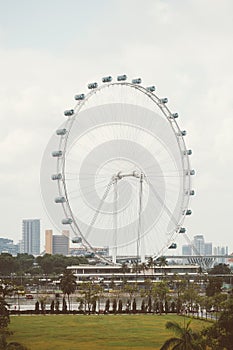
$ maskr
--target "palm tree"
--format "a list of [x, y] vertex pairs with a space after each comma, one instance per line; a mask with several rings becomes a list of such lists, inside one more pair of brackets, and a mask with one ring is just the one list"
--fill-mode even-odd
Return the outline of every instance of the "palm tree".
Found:
[[144, 281], [145, 279], [145, 273], [148, 269], [148, 267], [146, 263], [144, 262], [142, 262], [140, 266], [144, 276]]
[[123, 273], [122, 286], [125, 287], [123, 286], [127, 283], [127, 279], [125, 275], [128, 271], [129, 273], [129, 268], [126, 262], [123, 262], [121, 266], [121, 272]]
[[63, 274], [63, 275], [60, 280], [60, 287], [64, 295], [68, 294], [67, 295], [68, 299], [69, 310], [70, 312], [70, 294], [74, 293], [74, 292], [76, 289], [76, 278], [70, 270], [65, 270], [65, 271]]
[[170, 321], [166, 323], [166, 327], [168, 330], [172, 330], [177, 336], [178, 337], [173, 337], [165, 341], [164, 345], [159, 349], [162, 350], [202, 350], [206, 349], [202, 336], [198, 333], [193, 332], [190, 326], [191, 320], [183, 327], [179, 324], [176, 322], [172, 322]]
[[154, 278], [154, 270], [155, 262], [153, 258], [154, 257], [149, 257], [149, 259], [147, 261], [147, 265], [148, 269], [152, 269], [152, 281]]
[[164, 267], [168, 265], [168, 263], [165, 256], [160, 256], [157, 260], [157, 262], [159, 266], [161, 269], [162, 274], [165, 275], [165, 271]]
[[133, 265], [132, 268], [132, 273], [133, 271], [136, 275], [136, 282], [137, 284], [138, 276], [138, 275], [141, 271], [141, 266], [138, 262], [137, 260]]

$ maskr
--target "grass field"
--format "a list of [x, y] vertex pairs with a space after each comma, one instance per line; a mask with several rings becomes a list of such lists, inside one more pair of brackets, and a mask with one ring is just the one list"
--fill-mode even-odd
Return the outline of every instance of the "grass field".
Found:
[[[11, 319], [10, 329], [15, 333], [7, 341], [19, 341], [28, 347], [32, 350], [78, 350], [76, 349], [89, 350], [106, 350], [111, 349], [118, 350], [133, 349], [140, 350], [159, 349], [165, 340], [173, 335], [165, 329], [165, 325], [168, 320], [177, 321], [182, 324], [189, 321], [186, 317], [171, 315], [98, 315], [93, 315], [89, 316], [81, 315], [58, 315], [36, 316], [19, 316], [12, 316]], [[204, 321], [192, 320], [191, 324], [193, 329], [201, 329], [210, 325]]]

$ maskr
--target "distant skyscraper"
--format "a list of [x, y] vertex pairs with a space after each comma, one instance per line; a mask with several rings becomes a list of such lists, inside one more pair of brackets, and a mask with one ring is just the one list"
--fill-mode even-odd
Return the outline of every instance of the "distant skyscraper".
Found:
[[[222, 246], [217, 246], [219, 247], [214, 247], [214, 255], [228, 255], [228, 247]], [[220, 264], [220, 263], [224, 264], [227, 263], [227, 258], [221, 257], [216, 259], [216, 263]]]
[[[193, 244], [195, 248], [200, 255], [205, 255], [205, 247], [204, 236], [202, 235], [197, 235], [195, 236], [194, 237]], [[196, 254], [196, 252], [193, 253]]]
[[53, 254], [57, 254], [68, 255], [69, 251], [69, 239], [67, 236], [63, 235], [53, 235], [52, 238], [52, 250]]
[[34, 255], [39, 255], [40, 253], [40, 220], [38, 219], [26, 219], [28, 220], [23, 220], [22, 225], [22, 247], [23, 253], [26, 253]]
[[5, 238], [0, 238], [0, 253], [8, 253], [12, 255], [17, 255], [19, 252], [19, 244], [15, 244], [14, 245], [13, 240]]
[[52, 254], [52, 240], [53, 232], [50, 228], [50, 230], [46, 230], [45, 233], [45, 253], [50, 254]]
[[205, 242], [204, 236], [202, 235], [198, 235], [194, 236], [192, 244], [184, 245], [182, 247], [182, 255], [199, 255], [203, 256], [208, 255], [212, 255], [212, 242]]
[[212, 242], [207, 242], [209, 243], [205, 243], [204, 246], [205, 254], [203, 255], [212, 255]]

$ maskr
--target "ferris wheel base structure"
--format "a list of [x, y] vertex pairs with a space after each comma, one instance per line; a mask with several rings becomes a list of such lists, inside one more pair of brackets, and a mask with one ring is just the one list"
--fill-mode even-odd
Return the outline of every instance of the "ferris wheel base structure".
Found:
[[[117, 264], [121, 256], [135, 256], [138, 261], [145, 261], [147, 256], [159, 257], [175, 242], [176, 236], [185, 232], [183, 225], [184, 219], [192, 213], [188, 206], [194, 191], [191, 186], [191, 176], [196, 173], [190, 166], [189, 158], [192, 152], [185, 144], [186, 131], [181, 129], [177, 124], [178, 113], [170, 111], [167, 105], [168, 101], [166, 97], [158, 97], [155, 93], [156, 89], [154, 85], [143, 87], [141, 78], [133, 78], [130, 83], [124, 74], [117, 76], [116, 82], [111, 76], [103, 76], [101, 86], [96, 82], [88, 83], [88, 93], [80, 92], [75, 95], [76, 106], [64, 111], [65, 119], [50, 139], [43, 157], [41, 169], [41, 192], [47, 212], [54, 226], [60, 231], [66, 229], [70, 231], [71, 240], [81, 242], [84, 247], [106, 263]], [[109, 247], [111, 258], [100, 256], [96, 247]]]

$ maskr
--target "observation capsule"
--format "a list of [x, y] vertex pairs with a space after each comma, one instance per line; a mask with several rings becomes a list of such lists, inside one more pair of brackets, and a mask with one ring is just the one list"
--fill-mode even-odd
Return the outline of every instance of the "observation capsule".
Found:
[[135, 78], [137, 79], [132, 79], [132, 84], [141, 84], [141, 78]]
[[151, 92], [154, 92], [155, 90], [155, 86], [150, 86], [145, 89]]
[[105, 76], [107, 77], [103, 77], [102, 80], [103, 83], [110, 82], [112, 81], [112, 77], [110, 76]]
[[74, 100], [84, 100], [85, 98], [85, 94], [78, 94], [77, 95], [76, 94], [74, 98], [76, 99]]
[[180, 135], [181, 133], [181, 136], [186, 136], [187, 134], [186, 130], [182, 130], [184, 131], [181, 131]]
[[66, 134], [67, 130], [64, 128], [62, 129], [58, 129], [56, 132], [56, 134], [60, 136], [61, 134], [61, 136]]
[[97, 82], [92, 82], [94, 83], [89, 83], [88, 85], [88, 89], [94, 89], [98, 87], [98, 86]]
[[62, 197], [57, 197], [54, 199], [55, 203], [62, 203], [66, 202], [66, 201], [65, 197], [61, 196]]
[[160, 103], [165, 104], [168, 102], [168, 98], [161, 98], [160, 101]]
[[62, 151], [60, 150], [56, 151], [53, 151], [52, 154], [53, 157], [58, 157], [62, 156]]
[[76, 237], [72, 239], [72, 243], [81, 243], [82, 242], [82, 238], [80, 237]]
[[195, 191], [194, 190], [190, 190], [189, 192], [189, 196], [190, 194], [191, 196], [195, 195]]
[[70, 218], [64, 218], [66, 219], [62, 219], [62, 224], [66, 225], [67, 224], [72, 224], [73, 220]]
[[195, 170], [193, 169], [191, 170], [190, 171], [190, 175], [195, 175]]
[[187, 230], [183, 227], [182, 226], [179, 230], [179, 233], [185, 233], [186, 231]]
[[184, 150], [184, 155], [192, 155], [192, 150], [190, 149], [185, 151]]
[[185, 215], [191, 215], [192, 214], [192, 210], [191, 209], [187, 209], [185, 213]]
[[176, 249], [177, 248], [177, 244], [176, 243], [172, 243], [168, 248], [169, 249]]
[[124, 73], [124, 75], [121, 75], [117, 76], [117, 81], [124, 81], [128, 78], [127, 77]]
[[60, 173], [56, 174], [51, 175], [51, 179], [54, 180], [61, 180], [62, 178], [62, 174]]
[[72, 109], [68, 110], [65, 110], [64, 113], [65, 116], [72, 116], [74, 114], [74, 110]]
[[177, 117], [178, 119], [178, 115], [179, 116], [177, 112], [173, 113], [172, 112], [172, 117], [176, 119]]

